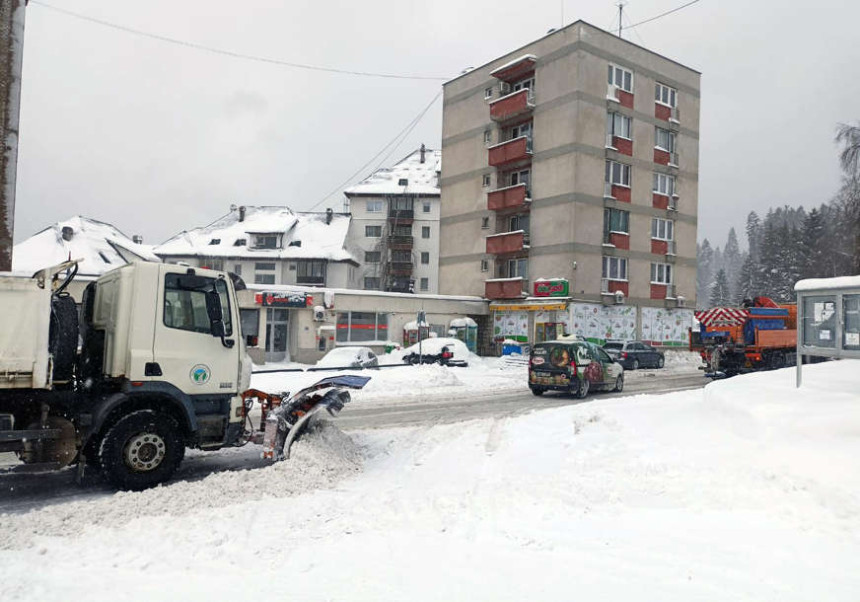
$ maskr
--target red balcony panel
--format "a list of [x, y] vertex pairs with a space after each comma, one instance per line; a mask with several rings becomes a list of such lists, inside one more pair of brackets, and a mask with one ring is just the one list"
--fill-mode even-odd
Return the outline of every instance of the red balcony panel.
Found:
[[632, 110], [634, 107], [634, 96], [633, 94], [617, 88], [616, 97], [621, 105]]
[[669, 197], [661, 194], [653, 193], [652, 196], [652, 207], [659, 209], [667, 209], [669, 204]]
[[489, 254], [502, 254], [513, 253], [524, 250], [524, 231], [517, 231], [498, 235], [487, 236], [486, 241], [486, 252]]
[[488, 148], [488, 165], [496, 167], [522, 160], [526, 160], [530, 158], [531, 154], [528, 150], [528, 140], [525, 136], [514, 139]]
[[650, 299], [665, 299], [667, 294], [668, 285], [654, 284], [650, 284]]
[[519, 184], [517, 185], [496, 190], [489, 193], [487, 197], [488, 209], [496, 211], [514, 208], [520, 208], [526, 205], [525, 201], [527, 197], [527, 188], [525, 184]]
[[613, 136], [612, 141], [612, 146], [616, 149], [618, 153], [623, 154], [629, 156], [633, 156], [633, 145], [632, 140], [623, 138], [617, 136]]
[[613, 294], [617, 292], [622, 292], [626, 298], [629, 296], [629, 283], [625, 281], [614, 281], [610, 280], [608, 283], [608, 292]]
[[669, 165], [670, 161], [670, 152], [655, 148], [654, 151], [654, 162], [663, 165]]
[[612, 185], [611, 191], [612, 197], [614, 197], [617, 201], [631, 203], [631, 188], [616, 185]]
[[651, 239], [651, 253], [654, 254], [665, 255], [668, 251], [668, 242], [664, 240]]
[[503, 81], [511, 83], [523, 79], [535, 70], [536, 56], [528, 54], [517, 58], [497, 68], [490, 73], [491, 76]]
[[668, 121], [670, 120], [672, 111], [670, 107], [668, 106], [657, 103], [655, 103], [655, 117], [662, 120]]
[[492, 300], [497, 299], [515, 299], [523, 297], [523, 288], [524, 282], [522, 278], [514, 278], [510, 279], [505, 279], [489, 280], [485, 281], [485, 297]]
[[618, 249], [625, 249], [629, 250], [630, 246], [630, 238], [629, 234], [622, 233], [616, 232], [610, 232], [609, 236], [609, 240], [610, 244], [614, 245]]
[[533, 103], [529, 100], [530, 90], [524, 89], [495, 100], [490, 105], [490, 116], [493, 121], [504, 121], [530, 112], [534, 107]]

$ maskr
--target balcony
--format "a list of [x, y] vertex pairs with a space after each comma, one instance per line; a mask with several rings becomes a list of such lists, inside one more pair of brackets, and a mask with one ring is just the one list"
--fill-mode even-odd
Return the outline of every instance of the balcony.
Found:
[[521, 161], [530, 160], [532, 155], [532, 141], [530, 137], [523, 136], [492, 146], [488, 148], [488, 164], [493, 167], [499, 167]]
[[605, 146], [608, 151], [612, 151], [629, 156], [633, 156], [633, 145], [631, 139], [616, 136], [607, 132]]
[[628, 296], [629, 284], [627, 281], [611, 280], [604, 277], [601, 281], [601, 294], [607, 296], [621, 292], [625, 297]]
[[514, 278], [492, 279], [485, 281], [485, 297], [490, 300], [505, 299], [516, 299], [521, 298], [525, 295], [524, 290], [527, 283], [521, 276]]
[[630, 237], [629, 233], [616, 231], [610, 231], [604, 235], [604, 245], [610, 245], [618, 249], [629, 250], [630, 246]]
[[410, 261], [395, 261], [390, 264], [389, 273], [394, 276], [411, 276], [413, 269], [413, 263]]
[[530, 192], [525, 183], [498, 189], [487, 194], [487, 205], [489, 210], [498, 211], [510, 209], [520, 209], [526, 206], [530, 201]]
[[388, 220], [396, 222], [400, 224], [411, 224], [414, 218], [414, 211], [411, 209], [407, 210], [395, 209], [389, 209], [388, 214]]
[[534, 95], [532, 89], [523, 89], [507, 95], [490, 103], [490, 119], [496, 122], [501, 122], [529, 113], [534, 109]]
[[623, 106], [632, 110], [634, 107], [634, 96], [632, 93], [625, 91], [613, 84], [608, 84], [607, 96], [607, 100], [613, 103], [618, 103]]
[[672, 107], [659, 103], [655, 103], [655, 118], [667, 121], [671, 124], [677, 125], [680, 123], [679, 118], [679, 112], [677, 107]]
[[536, 56], [532, 54], [526, 54], [506, 63], [491, 71], [490, 75], [504, 82], [515, 82], [520, 80], [535, 70]]
[[495, 255], [515, 253], [522, 251], [527, 248], [528, 240], [528, 233], [522, 230], [492, 235], [486, 237], [486, 253]]
[[394, 235], [387, 237], [388, 247], [393, 250], [411, 250], [413, 247], [413, 236], [400, 236]]
[[604, 182], [604, 198], [618, 200], [616, 201], [631, 203], [631, 188], [615, 184], [608, 182]]

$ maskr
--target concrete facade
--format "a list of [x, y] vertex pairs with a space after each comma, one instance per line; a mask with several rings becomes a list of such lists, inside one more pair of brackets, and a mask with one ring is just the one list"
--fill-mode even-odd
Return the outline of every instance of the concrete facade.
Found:
[[[544, 277], [568, 279], [572, 296], [582, 301], [613, 304], [620, 299], [613, 293], [622, 290], [625, 303], [646, 307], [695, 306], [700, 73], [585, 23], [577, 22], [445, 84], [444, 91], [441, 194], [441, 240], [439, 289], [442, 294], [469, 294], [504, 300], [510, 293], [494, 296], [494, 280], [521, 276], [510, 271], [526, 270], [521, 287], [530, 294], [533, 280]], [[512, 172], [528, 170], [528, 199], [497, 211], [487, 204], [510, 188]], [[501, 166], [489, 165], [500, 145], [522, 134], [524, 123], [532, 150]], [[498, 104], [512, 102], [518, 81], [530, 80], [531, 105], [508, 118], [498, 118]], [[525, 240], [499, 253], [488, 253], [487, 237], [525, 228]], [[616, 162], [629, 168], [629, 187], [605, 186], [606, 162]], [[608, 66], [617, 65], [630, 73], [632, 95], [608, 86]], [[608, 137], [608, 113], [618, 113], [631, 121], [630, 133], [622, 138]], [[610, 234], [604, 223], [606, 209], [625, 211], [628, 232]], [[626, 278], [609, 279], [604, 272], [604, 256], [626, 262]], [[674, 133], [674, 155], [655, 150], [657, 128]], [[674, 195], [653, 195], [654, 173], [674, 178]], [[652, 219], [672, 222], [672, 241], [652, 239]], [[674, 109], [654, 100], [658, 83], [673, 89]], [[665, 268], [652, 268], [652, 264], [670, 266], [670, 282], [666, 283]], [[652, 281], [653, 269], [665, 271]]]

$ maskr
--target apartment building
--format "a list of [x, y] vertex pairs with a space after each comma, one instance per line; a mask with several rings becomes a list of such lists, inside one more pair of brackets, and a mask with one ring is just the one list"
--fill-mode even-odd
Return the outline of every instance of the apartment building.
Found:
[[[625, 313], [630, 338], [642, 336], [656, 314], [677, 322], [671, 310], [695, 304], [700, 73], [585, 22], [579, 21], [446, 83], [444, 89], [441, 195], [440, 293], [484, 295], [499, 313], [512, 304], [523, 307], [523, 299], [538, 294], [534, 283], [548, 279], [564, 282], [565, 299], [554, 299], [548, 320], [574, 328], [576, 303], [593, 305], [606, 324]], [[536, 316], [530, 316], [526, 336], [534, 341], [537, 328]], [[526, 324], [520, 317], [504, 322]]]
[[348, 237], [348, 247], [359, 261], [356, 288], [394, 292], [438, 293], [440, 194], [438, 182], [441, 159], [441, 151], [428, 149], [423, 145], [391, 167], [381, 168], [359, 183], [344, 191], [349, 207], [351, 222]]

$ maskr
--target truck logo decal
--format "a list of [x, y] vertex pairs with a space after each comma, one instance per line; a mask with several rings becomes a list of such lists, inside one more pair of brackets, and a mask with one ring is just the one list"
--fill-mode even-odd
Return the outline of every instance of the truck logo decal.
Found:
[[210, 368], [204, 364], [198, 364], [193, 366], [189, 375], [192, 382], [198, 385], [204, 385], [210, 380], [211, 374]]

